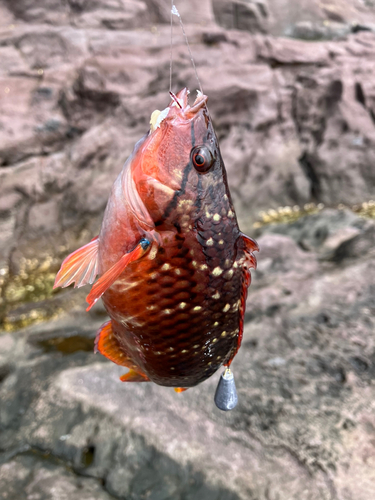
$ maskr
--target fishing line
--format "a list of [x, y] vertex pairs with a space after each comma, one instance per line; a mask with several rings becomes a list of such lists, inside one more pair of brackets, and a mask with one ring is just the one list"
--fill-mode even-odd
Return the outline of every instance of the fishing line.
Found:
[[169, 90], [171, 94], [172, 91], [172, 75], [173, 55], [173, 14], [174, 4], [174, 0], [171, 0], [171, 6], [170, 25], [170, 86]]
[[203, 94], [202, 88], [198, 75], [196, 67], [191, 50], [186, 33], [184, 27], [181, 17], [175, 5], [173, 0], [172, 1], [171, 17], [172, 19], [173, 15], [177, 16], [179, 20], [180, 25], [188, 50], [190, 57], [191, 62], [194, 69], [195, 74], [199, 87], [201, 93]]

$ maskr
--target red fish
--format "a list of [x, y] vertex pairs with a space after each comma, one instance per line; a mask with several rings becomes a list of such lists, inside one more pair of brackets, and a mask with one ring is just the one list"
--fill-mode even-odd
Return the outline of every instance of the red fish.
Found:
[[229, 366], [241, 344], [247, 290], [251, 280], [250, 269], [257, 267], [253, 251], [258, 249], [256, 242], [240, 232], [228, 187], [225, 169], [217, 140], [206, 105], [207, 97], [199, 93], [193, 105], [189, 106], [187, 89], [182, 89], [164, 111], [152, 113], [151, 130], [138, 142], [113, 186], [99, 236], [67, 257], [56, 277], [55, 287], [64, 287], [74, 283], [76, 287], [94, 283], [87, 299], [90, 308], [101, 297], [111, 319], [102, 326], [96, 337], [96, 349], [110, 360], [129, 369], [121, 381], [151, 381], [161, 385], [183, 389], [196, 385], [208, 378], [222, 365]]

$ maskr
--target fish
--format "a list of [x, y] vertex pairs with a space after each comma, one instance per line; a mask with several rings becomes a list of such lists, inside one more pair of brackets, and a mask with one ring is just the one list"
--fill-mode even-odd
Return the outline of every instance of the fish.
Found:
[[97, 332], [94, 350], [128, 370], [119, 380], [126, 382], [153, 382], [158, 385], [173, 387], [179, 392], [203, 382], [223, 365], [229, 367], [241, 345], [247, 294], [251, 279], [250, 269], [256, 269], [255, 251], [260, 251], [257, 242], [240, 231], [228, 185], [226, 172], [207, 105], [207, 96], [199, 91], [193, 105], [189, 105], [189, 91], [185, 88], [176, 94], [170, 93], [172, 102], [162, 111], [155, 110], [151, 115], [150, 130], [137, 143], [112, 187], [99, 235], [90, 242], [69, 255], [63, 262], [56, 278], [54, 287], [93, 285], [87, 297], [88, 310], [101, 298], [110, 318]]

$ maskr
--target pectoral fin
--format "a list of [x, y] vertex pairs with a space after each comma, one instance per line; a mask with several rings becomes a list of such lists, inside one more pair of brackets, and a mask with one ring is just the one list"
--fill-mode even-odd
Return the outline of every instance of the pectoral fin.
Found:
[[143, 257], [150, 247], [151, 244], [149, 240], [143, 238], [134, 250], [126, 254], [115, 264], [101, 276], [97, 282], [93, 286], [85, 301], [90, 305], [86, 309], [88, 312], [97, 301], [116, 280], [130, 263]]
[[92, 284], [95, 280], [98, 273], [98, 251], [99, 241], [97, 236], [89, 243], [80, 248], [71, 254], [64, 260], [58, 273], [57, 274], [53, 288], [61, 287], [64, 288], [75, 282], [75, 287], [80, 287], [89, 283]]

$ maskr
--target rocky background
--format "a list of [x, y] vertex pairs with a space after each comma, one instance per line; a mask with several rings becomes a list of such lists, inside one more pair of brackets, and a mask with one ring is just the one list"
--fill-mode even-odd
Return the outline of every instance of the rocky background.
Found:
[[[170, 1], [159, 0], [0, 0], [0, 331], [0, 500], [96, 500], [116, 498], [130, 500], [369, 500], [375, 499], [375, 221], [375, 57], [375, 3], [371, 0], [205, 0], [177, 1], [221, 145], [241, 228], [259, 240], [261, 251], [249, 294], [244, 341], [233, 367], [237, 379], [239, 406], [227, 415], [214, 408], [213, 396], [219, 374], [198, 387], [182, 394], [150, 384], [126, 385], [117, 381], [121, 370], [92, 351], [96, 328], [106, 319], [101, 305], [85, 314], [85, 290], [51, 291], [61, 258], [97, 234], [110, 187], [137, 140], [146, 132], [152, 110], [166, 107], [169, 87]], [[198, 87], [186, 47], [175, 19], [173, 58], [173, 89]]]

